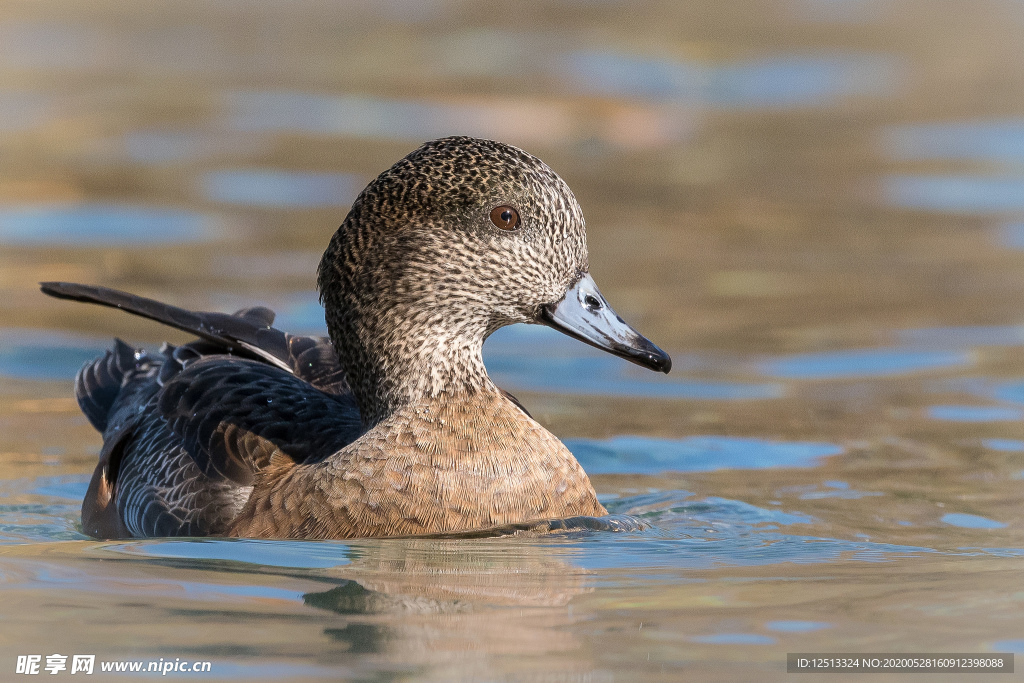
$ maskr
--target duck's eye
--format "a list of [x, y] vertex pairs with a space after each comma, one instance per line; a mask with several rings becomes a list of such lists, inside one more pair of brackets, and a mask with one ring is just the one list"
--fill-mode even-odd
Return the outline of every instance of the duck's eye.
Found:
[[493, 209], [490, 214], [490, 218], [493, 224], [500, 229], [508, 231], [514, 230], [518, 228], [520, 224], [520, 216], [516, 209], [507, 205], [502, 205]]

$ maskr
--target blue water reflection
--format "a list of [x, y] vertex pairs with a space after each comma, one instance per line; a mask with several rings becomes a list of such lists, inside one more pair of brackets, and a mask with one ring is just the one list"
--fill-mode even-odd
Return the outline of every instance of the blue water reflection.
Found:
[[972, 358], [968, 352], [938, 351], [892, 348], [848, 350], [796, 355], [762, 364], [762, 371], [769, 376], [796, 379], [824, 379], [869, 376], [887, 376], [942, 369], [969, 364]]
[[[71, 540], [84, 538], [77, 528], [77, 523], [81, 505], [81, 499], [86, 489], [86, 477], [60, 476], [59, 477], [17, 478], [0, 479], [0, 545], [35, 541]], [[17, 467], [17, 462], [11, 460], [11, 454], [6, 454], [4, 465], [8, 467]], [[15, 504], [12, 499], [20, 501]]]
[[928, 409], [928, 416], [934, 419], [962, 422], [984, 422], [1007, 421], [1018, 421], [1024, 418], [1024, 410], [1013, 408], [993, 406], [943, 405], [941, 406], [933, 406]]
[[312, 569], [322, 569], [346, 565], [351, 562], [351, 549], [345, 544], [333, 542], [271, 541], [251, 539], [183, 539], [179, 540], [129, 542], [106, 546], [104, 550], [112, 550], [125, 554], [146, 557], [169, 558], [185, 558], [203, 560], [217, 560], [258, 565]]
[[33, 486], [29, 489], [32, 494], [54, 498], [65, 499], [78, 502], [82, 500], [87, 492], [88, 484], [87, 478], [80, 476], [63, 476], [59, 477], [40, 477], [33, 482]]
[[882, 187], [885, 198], [891, 203], [905, 208], [956, 213], [999, 213], [1024, 209], [1024, 178], [1004, 176], [988, 177], [973, 175], [929, 176], [894, 176], [882, 178]]
[[824, 105], [849, 96], [883, 94], [892, 87], [897, 72], [893, 60], [877, 54], [824, 55], [820, 56], [782, 56], [729, 64], [719, 64], [598, 51], [581, 51], [568, 54], [561, 60], [561, 73], [569, 89], [594, 94], [704, 103], [717, 106], [741, 108]]
[[782, 396], [785, 391], [783, 385], [771, 383], [750, 383], [681, 378], [678, 371], [668, 376], [652, 372], [590, 347], [546, 327], [533, 325], [516, 325], [501, 329], [491, 336], [484, 348], [484, 357], [488, 370], [499, 385], [511, 390], [545, 391], [554, 393], [689, 399], [734, 400], [767, 399]]
[[982, 440], [984, 446], [992, 450], [1008, 452], [1024, 452], [1024, 441], [1011, 439], [1005, 439], [991, 438]]
[[265, 208], [306, 208], [344, 206], [350, 205], [365, 183], [365, 179], [358, 175], [339, 173], [306, 173], [266, 170], [224, 170], [207, 173], [203, 180], [206, 196], [212, 201]]
[[101, 355], [110, 344], [110, 340], [95, 339], [51, 331], [6, 329], [0, 332], [0, 376], [32, 380], [52, 380], [71, 381], [84, 363]]
[[947, 524], [963, 528], [976, 529], [998, 529], [1005, 528], [1007, 524], [976, 515], [964, 513], [949, 513], [942, 516], [941, 521]]
[[[672, 513], [685, 513], [695, 518], [714, 525], [736, 525], [772, 528], [797, 524], [811, 524], [816, 520], [809, 515], [796, 512], [785, 512], [781, 510], [763, 508], [741, 501], [711, 496], [699, 501], [689, 502], [680, 508], [670, 508]], [[645, 517], [653, 517], [649, 511]]]
[[1012, 382], [999, 385], [994, 389], [994, 395], [996, 399], [1018, 404], [1024, 404], [1024, 382]]
[[1024, 249], [1024, 223], [1010, 223], [1003, 228], [1000, 235], [1000, 240], [1003, 245], [1010, 248], [1019, 249]]
[[748, 633], [721, 633], [717, 634], [702, 636], [695, 636], [689, 639], [693, 642], [705, 644], [738, 645], [767, 645], [776, 643], [776, 639], [768, 636]]
[[775, 631], [791, 633], [803, 633], [826, 629], [833, 625], [827, 622], [803, 621], [799, 620], [780, 620], [765, 623], [765, 628]]
[[[254, 306], [266, 306], [275, 312], [274, 327], [289, 333], [313, 336], [326, 336], [327, 332], [324, 309], [319, 301], [317, 291], [309, 290], [257, 297], [244, 293], [219, 293], [212, 295], [210, 308], [217, 311], [230, 312]], [[282, 265], [279, 261], [275, 263], [261, 259], [255, 261], [244, 259], [237, 263], [232, 260], [225, 260], [231, 270], [249, 269], [249, 271], [266, 272], [271, 275], [305, 275], [314, 270], [321, 254], [317, 252], [311, 268], [307, 263], [308, 259], [306, 253], [296, 253], [296, 263], [291, 266], [287, 266], [280, 272], [275, 272], [274, 268]]]
[[[890, 157], [900, 160], [952, 160], [990, 163], [1011, 171], [1018, 168], [1024, 160], [1024, 120], [965, 121], [887, 126], [880, 134], [880, 146]], [[895, 175], [883, 178], [883, 189], [888, 201], [902, 207], [960, 213], [984, 213], [1014, 211], [1024, 207], [1024, 180], [1016, 173], [1005, 174], [1003, 169], [999, 175], [973, 174], [938, 176]], [[1007, 240], [1012, 243], [1015, 235], [1011, 228]]]
[[653, 567], [702, 568], [721, 566], [759, 566], [783, 563], [825, 563], [836, 561], [886, 562], [905, 557], [937, 552], [929, 548], [862, 541], [851, 541], [802, 535], [786, 527], [812, 524], [817, 520], [806, 514], [761, 508], [741, 501], [712, 497], [697, 501], [687, 492], [664, 491], [611, 501], [606, 505], [611, 513], [636, 515], [654, 527], [651, 531], [623, 535], [610, 544], [606, 535], [596, 534], [571, 542], [581, 551], [572, 561], [588, 569], [649, 569]]
[[1024, 161], [1024, 120], [997, 120], [993, 121], [962, 121], [947, 123], [896, 125], [884, 128], [881, 135], [881, 147], [887, 154], [896, 159], [913, 160], [946, 159], [989, 161], [1018, 165]]
[[655, 474], [667, 471], [703, 472], [725, 469], [759, 469], [781, 467], [813, 467], [819, 465], [822, 458], [843, 453], [842, 447], [828, 443], [778, 442], [760, 439], [718, 436], [693, 436], [680, 439], [665, 439], [635, 436], [619, 436], [607, 440], [567, 439], [566, 444], [588, 472], [592, 474], [613, 474], [626, 473]]
[[278, 314], [275, 320], [275, 327], [293, 333], [317, 336], [327, 336], [327, 331], [324, 310], [314, 293], [306, 295], [297, 295], [287, 298], [282, 305], [272, 307]]
[[12, 244], [66, 244], [79, 246], [177, 243], [214, 240], [225, 236], [225, 226], [215, 217], [184, 210], [146, 206], [114, 204], [85, 204], [81, 205], [42, 205], [0, 208], [0, 242]]

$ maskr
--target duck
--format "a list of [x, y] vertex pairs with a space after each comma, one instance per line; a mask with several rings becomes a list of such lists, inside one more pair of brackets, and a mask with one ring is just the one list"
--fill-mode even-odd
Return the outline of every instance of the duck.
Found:
[[482, 531], [543, 520], [607, 516], [585, 471], [563, 443], [534, 419], [519, 400], [493, 383], [482, 360], [482, 344], [497, 329], [517, 323], [541, 324], [651, 370], [669, 373], [671, 357], [619, 317], [602, 295], [590, 273], [583, 210], [565, 181], [536, 156], [502, 142], [455, 135], [425, 143], [379, 175], [358, 195], [320, 260], [317, 283], [329, 337], [295, 336], [273, 327], [274, 312], [259, 306], [232, 313], [196, 312], [107, 287], [63, 282], [41, 282], [42, 292], [54, 297], [116, 308], [194, 334], [195, 341], [150, 352], [116, 339], [106, 354], [84, 365], [75, 378], [75, 398], [86, 417], [103, 436], [103, 445], [82, 506], [82, 531], [100, 539], [194, 536], [311, 539], [440, 535]]

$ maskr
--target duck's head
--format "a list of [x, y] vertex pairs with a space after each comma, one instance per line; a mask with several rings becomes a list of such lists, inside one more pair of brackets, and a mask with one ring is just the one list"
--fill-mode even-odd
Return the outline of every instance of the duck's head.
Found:
[[580, 206], [566, 183], [539, 159], [507, 144], [465, 137], [450, 137], [426, 143], [373, 180], [358, 197], [344, 223], [335, 234], [321, 262], [318, 282], [332, 338], [350, 376], [366, 374], [369, 368], [378, 368], [376, 383], [400, 372], [406, 360], [428, 375], [434, 391], [460, 371], [482, 371], [479, 355], [483, 340], [498, 327], [519, 322], [544, 324], [648, 368], [668, 372], [670, 357], [628, 325], [610, 308], [589, 274], [584, 221]]

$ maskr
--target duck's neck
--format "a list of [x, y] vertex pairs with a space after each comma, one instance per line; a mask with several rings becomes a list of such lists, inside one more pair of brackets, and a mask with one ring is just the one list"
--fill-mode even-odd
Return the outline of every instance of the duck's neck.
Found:
[[391, 415], [440, 398], [447, 401], [471, 400], [475, 394], [499, 392], [488, 376], [482, 357], [482, 347], [489, 330], [474, 321], [451, 316], [428, 320], [417, 320], [415, 315], [396, 307], [370, 320], [352, 320], [339, 315], [329, 324], [332, 340], [359, 406], [364, 427], [368, 429]]

